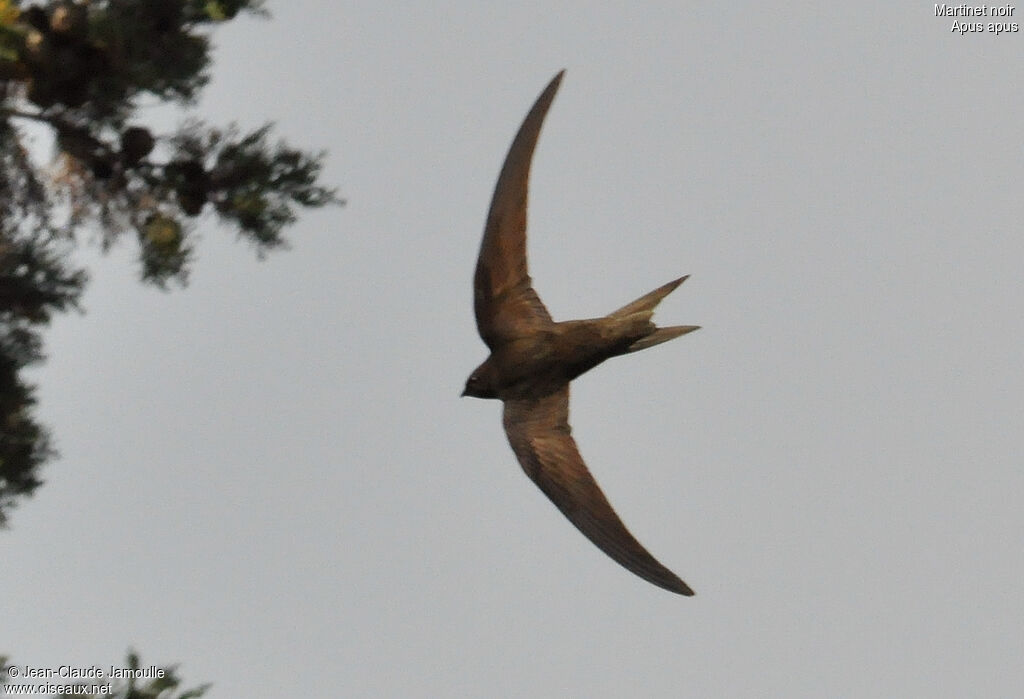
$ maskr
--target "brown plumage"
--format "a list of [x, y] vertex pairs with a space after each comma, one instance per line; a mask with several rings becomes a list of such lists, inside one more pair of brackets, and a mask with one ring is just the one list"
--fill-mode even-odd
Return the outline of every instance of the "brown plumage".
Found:
[[553, 79], [537, 99], [515, 137], [498, 178], [486, 224], [474, 280], [474, 306], [479, 333], [492, 353], [468, 378], [463, 396], [501, 399], [504, 403], [503, 423], [510, 444], [525, 472], [558, 508], [590, 540], [621, 565], [651, 583], [683, 595], [695, 594], [683, 581], [656, 560], [628, 531], [602, 492], [581, 457], [568, 424], [569, 381], [611, 357], [645, 349], [698, 329], [697, 325], [659, 328], [650, 320], [657, 304], [688, 277], [683, 277], [666, 284], [602, 318], [555, 323], [532, 286], [527, 267], [526, 244], [527, 194], [530, 164], [543, 121], [563, 77], [564, 70]]

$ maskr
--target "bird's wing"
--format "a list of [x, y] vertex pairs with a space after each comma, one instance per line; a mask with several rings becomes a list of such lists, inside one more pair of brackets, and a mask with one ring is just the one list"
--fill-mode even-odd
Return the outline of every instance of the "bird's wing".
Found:
[[523, 122], [508, 152], [496, 185], [488, 215], [474, 278], [474, 306], [479, 334], [492, 350], [505, 340], [545, 328], [552, 323], [551, 317], [532, 286], [527, 267], [526, 235], [528, 184], [531, 161], [543, 121], [557, 91], [563, 75], [564, 70], [555, 76], [538, 98]]
[[656, 560], [630, 533], [615, 512], [587, 468], [572, 437], [568, 419], [569, 390], [567, 385], [557, 393], [539, 399], [507, 400], [504, 405], [504, 426], [512, 448], [526, 473], [573, 524], [588, 538], [615, 561], [642, 578], [662, 588], [687, 596], [695, 594], [682, 580]]

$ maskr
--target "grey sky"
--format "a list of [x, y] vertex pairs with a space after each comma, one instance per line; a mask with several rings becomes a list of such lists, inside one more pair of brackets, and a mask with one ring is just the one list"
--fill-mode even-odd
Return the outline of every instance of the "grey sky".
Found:
[[[272, 1], [272, 21], [241, 20], [217, 34], [216, 74], [199, 112], [212, 121], [278, 122], [280, 133], [301, 147], [330, 149], [327, 179], [338, 184], [349, 206], [307, 216], [291, 231], [293, 249], [260, 263], [229, 234], [206, 225], [190, 288], [168, 295], [139, 288], [128, 248], [93, 263], [86, 315], [60, 318], [46, 336], [50, 360], [38, 372], [42, 419], [54, 429], [62, 455], [3, 536], [2, 650], [33, 666], [120, 664], [129, 643], [153, 663], [179, 662], [187, 680], [215, 682], [211, 696], [443, 696], [1000, 697], [1020, 692], [1024, 651], [1021, 432], [1023, 427], [1021, 213], [1024, 34], [954, 35], [930, 3], [750, 4], [684, 9], [677, 3], [408, 3], [391, 5]], [[591, 372], [573, 385], [572, 423], [584, 457], [629, 528], [698, 594], [687, 600], [648, 585], [614, 564], [574, 530], [522, 473], [501, 430], [499, 403], [457, 398], [466, 376], [487, 354], [472, 321], [471, 278], [487, 204], [506, 148], [536, 95], [561, 67], [569, 70], [541, 134], [532, 178], [529, 250], [536, 287], [557, 320], [603, 314], [685, 272], [694, 276], [657, 309], [662, 324], [702, 324], [702, 331]]]

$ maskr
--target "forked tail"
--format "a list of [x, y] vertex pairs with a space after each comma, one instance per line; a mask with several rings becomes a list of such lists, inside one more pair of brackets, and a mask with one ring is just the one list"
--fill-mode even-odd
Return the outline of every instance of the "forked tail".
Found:
[[[637, 314], [644, 314], [649, 318], [655, 307], [670, 293], [685, 281], [690, 275], [686, 275], [670, 282], [644, 295], [610, 314], [609, 317], [624, 318]], [[701, 326], [672, 326], [661, 328], [657, 328], [651, 333], [636, 341], [626, 349], [627, 353], [639, 351], [667, 341], [696, 330]]]

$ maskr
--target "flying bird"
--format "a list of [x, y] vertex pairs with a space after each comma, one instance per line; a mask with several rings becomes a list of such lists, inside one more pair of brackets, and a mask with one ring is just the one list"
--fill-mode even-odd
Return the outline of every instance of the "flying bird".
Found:
[[642, 350], [697, 330], [699, 326], [657, 327], [650, 318], [659, 302], [686, 280], [686, 276], [667, 283], [604, 317], [555, 323], [533, 287], [528, 272], [526, 250], [527, 195], [530, 166], [540, 130], [565, 71], [552, 78], [527, 115], [510, 148], [497, 181], [485, 227], [474, 278], [474, 308], [479, 333], [490, 350], [490, 356], [470, 374], [462, 395], [503, 400], [503, 425], [512, 448], [524, 471], [576, 528], [614, 560], [643, 579], [677, 594], [694, 595], [690, 587], [671, 571], [660, 563], [633, 537], [613, 509], [583, 461], [568, 423], [569, 382], [611, 357]]

